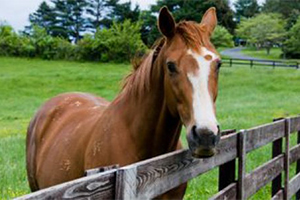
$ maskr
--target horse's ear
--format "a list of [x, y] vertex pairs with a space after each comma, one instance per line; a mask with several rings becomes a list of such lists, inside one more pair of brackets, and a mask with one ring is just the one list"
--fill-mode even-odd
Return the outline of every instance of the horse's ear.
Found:
[[160, 9], [158, 20], [158, 27], [161, 33], [168, 38], [170, 38], [174, 36], [175, 32], [175, 21], [173, 17], [166, 6], [165, 6]]
[[205, 27], [209, 34], [210, 35], [212, 34], [217, 24], [217, 20], [216, 11], [215, 7], [212, 7], [207, 10], [202, 18], [201, 24]]

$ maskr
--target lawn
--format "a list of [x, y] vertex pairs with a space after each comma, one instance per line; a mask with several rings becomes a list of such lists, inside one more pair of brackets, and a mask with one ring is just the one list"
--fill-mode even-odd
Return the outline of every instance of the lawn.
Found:
[[[121, 86], [122, 79], [132, 68], [126, 64], [107, 64], [33, 60], [0, 57], [0, 165], [0, 183], [1, 193], [0, 198], [6, 199], [25, 194], [29, 192], [26, 175], [25, 164], [25, 137], [26, 129], [30, 119], [39, 106], [47, 99], [59, 93], [70, 91], [82, 91], [97, 94], [111, 100], [115, 97]], [[291, 116], [300, 113], [300, 70], [290, 69], [277, 69], [234, 67], [230, 68], [223, 67], [220, 73], [219, 95], [217, 103], [217, 115], [223, 129], [243, 129], [270, 122], [274, 118], [285, 116]], [[214, 170], [190, 182], [185, 199], [206, 199], [217, 192], [217, 170]], [[271, 155], [270, 147], [266, 146], [247, 155], [247, 168], [248, 172], [269, 159]], [[252, 199], [269, 199], [270, 187], [265, 187], [255, 195]], [[186, 143], [183, 135], [183, 142]]]
[[[251, 56], [258, 58], [264, 59], [277, 60], [282, 59], [282, 52], [281, 48], [272, 48], [269, 55], [267, 54], [266, 49], [263, 48], [258, 50], [256, 48], [252, 47], [249, 47], [242, 50], [242, 52], [243, 54]], [[300, 58], [298, 59], [287, 59], [291, 61], [296, 61], [300, 62]]]

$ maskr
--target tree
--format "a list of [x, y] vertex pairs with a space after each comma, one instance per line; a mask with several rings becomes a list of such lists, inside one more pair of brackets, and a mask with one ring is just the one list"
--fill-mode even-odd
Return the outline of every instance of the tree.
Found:
[[131, 9], [131, 1], [126, 2], [124, 3], [120, 3], [119, 0], [106, 0], [106, 4], [105, 5], [107, 9], [107, 13], [106, 17], [102, 20], [103, 24], [107, 27], [110, 27], [113, 23], [113, 21], [120, 23], [124, 22], [125, 20], [129, 20], [132, 22], [137, 22], [139, 18], [140, 12], [139, 6], [137, 5], [135, 5], [134, 9]]
[[86, 11], [89, 16], [88, 19], [88, 29], [89, 27], [92, 31], [96, 31], [102, 24], [102, 20], [106, 6], [106, 1], [104, 0], [87, 0], [87, 6]]
[[223, 26], [218, 25], [215, 29], [211, 38], [211, 40], [215, 47], [219, 48], [220, 47], [232, 47], [234, 46], [233, 41], [233, 37], [226, 28], [222, 27]]
[[260, 8], [257, 2], [257, 0], [238, 0], [234, 5], [236, 10], [236, 14], [239, 16], [242, 16], [248, 18], [252, 17], [256, 14], [259, 13]]
[[258, 48], [265, 47], [268, 55], [273, 46], [276, 45], [282, 46], [283, 41], [285, 37], [285, 32], [284, 25], [285, 27], [285, 22], [281, 17], [279, 14], [260, 14], [255, 17], [248, 19], [243, 20], [238, 27], [237, 31], [237, 34], [240, 38], [247, 39], [247, 42], [253, 44]]
[[285, 43], [285, 52], [287, 57], [295, 58], [299, 58], [300, 56], [300, 17], [298, 17], [298, 19], [296, 23], [290, 30], [288, 33], [288, 38]]
[[156, 17], [159, 11], [162, 6], [167, 6], [172, 13], [176, 21], [178, 22], [181, 20], [191, 20], [195, 21], [200, 22], [205, 11], [211, 7], [216, 7], [217, 11], [217, 16], [219, 24], [225, 27], [233, 34], [235, 27], [235, 23], [233, 20], [233, 12], [230, 7], [228, 0], [208, 0], [190, 1], [174, 0], [170, 1], [166, 0], [158, 0], [156, 4], [151, 7], [150, 11], [146, 11], [142, 12], [141, 17], [140, 17], [143, 22], [142, 31], [142, 39], [149, 47], [155, 40], [156, 37], [157, 39], [160, 35], [156, 25]]
[[76, 43], [81, 37], [81, 32], [85, 31], [86, 19], [83, 14], [87, 4], [88, 3], [84, 0], [52, 0], [52, 2], [55, 6], [56, 20], [55, 27], [55, 31], [59, 33], [59, 35], [57, 36], [61, 36], [66, 37], [75, 41]]
[[286, 29], [288, 30], [296, 23], [297, 19], [300, 14], [300, 1], [298, 0], [266, 0], [262, 7], [262, 11], [268, 13], [278, 13], [282, 15], [283, 15], [284, 18], [287, 19]]
[[39, 6], [37, 10], [33, 13], [29, 15], [29, 20], [31, 25], [28, 27], [25, 28], [31, 30], [35, 25], [44, 28], [48, 34], [53, 35], [55, 35], [54, 27], [55, 27], [56, 18], [54, 10], [51, 6], [49, 6], [44, 0]]

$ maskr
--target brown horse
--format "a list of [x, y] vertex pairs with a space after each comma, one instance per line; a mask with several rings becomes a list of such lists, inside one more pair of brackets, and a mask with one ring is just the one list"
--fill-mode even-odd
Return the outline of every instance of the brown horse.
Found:
[[[128, 77], [121, 92], [111, 103], [99, 97], [84, 93], [68, 93], [59, 95], [46, 102], [38, 111], [29, 126], [27, 136], [27, 172], [31, 190], [34, 191], [84, 176], [85, 170], [93, 168], [115, 164], [122, 166], [170, 152], [181, 148], [179, 140], [182, 124], [188, 129], [187, 138], [190, 150], [195, 157], [205, 157], [212, 156], [219, 139], [219, 129], [215, 114], [215, 103], [217, 96], [218, 73], [220, 65], [220, 59], [214, 47], [210, 41], [210, 37], [217, 23], [215, 8], [210, 8], [204, 15], [201, 23], [186, 21], [176, 24], [172, 16], [165, 6], [160, 11], [158, 19], [158, 26], [160, 31], [164, 36]], [[181, 186], [166, 193], [160, 198], [182, 198], [185, 191], [186, 184]]]

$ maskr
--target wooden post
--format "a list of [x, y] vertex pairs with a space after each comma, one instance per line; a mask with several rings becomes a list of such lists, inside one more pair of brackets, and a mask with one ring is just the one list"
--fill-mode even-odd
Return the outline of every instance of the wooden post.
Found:
[[[275, 140], [272, 144], [272, 158], [274, 158], [281, 154], [282, 154], [282, 138]], [[274, 196], [278, 191], [282, 189], [281, 182], [282, 184], [282, 173], [280, 173], [277, 177], [273, 179], [272, 184], [272, 196]], [[280, 118], [272, 120], [275, 121], [281, 120], [284, 118]]]
[[245, 190], [244, 185], [246, 173], [246, 132], [245, 130], [241, 130], [240, 134], [239, 132], [238, 143], [238, 176], [237, 199], [242, 200], [246, 199], [245, 194]]
[[[296, 170], [296, 174], [300, 172], [300, 158], [298, 161], [297, 159]], [[297, 144], [299, 144], [300, 142], [300, 131], [298, 131], [297, 134]], [[297, 200], [300, 199], [300, 192], [299, 190], [296, 194], [296, 198]]]
[[[222, 165], [220, 165], [219, 170], [219, 191], [220, 191], [225, 188], [232, 183], [235, 182], [235, 176], [236, 164], [235, 166], [236, 159], [234, 159]], [[222, 132], [222, 136], [225, 135], [227, 135], [231, 133], [233, 133], [237, 130], [232, 130], [228, 131]]]
[[129, 165], [129, 167], [124, 167], [119, 170], [118, 170], [117, 174], [116, 187], [116, 193], [115, 197], [116, 199], [129, 200], [133, 200], [137, 199], [137, 190], [136, 192], [137, 186], [137, 179], [136, 181], [137, 174], [137, 170], [136, 168]]
[[253, 60], [250, 60], [250, 68], [254, 67], [253, 66]]
[[232, 67], [232, 59], [230, 57], [230, 67]]
[[284, 172], [285, 176], [284, 183], [284, 193], [283, 198], [284, 200], [288, 200], [289, 198], [289, 193], [288, 195], [289, 187], [289, 150], [290, 126], [290, 119], [288, 118], [286, 119], [285, 120], [285, 148], [284, 165]]

